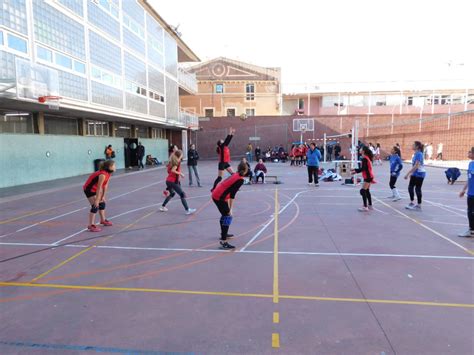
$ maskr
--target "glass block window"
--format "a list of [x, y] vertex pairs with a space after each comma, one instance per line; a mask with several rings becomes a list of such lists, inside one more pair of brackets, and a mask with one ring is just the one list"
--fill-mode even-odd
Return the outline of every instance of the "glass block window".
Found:
[[80, 59], [85, 60], [85, 44], [84, 27], [78, 23], [54, 8], [43, 1], [33, 1], [34, 19], [34, 24], [36, 40]]
[[149, 66], [148, 67], [148, 77], [149, 81], [148, 86], [152, 89], [159, 92], [164, 93], [164, 74], [157, 70]]
[[13, 79], [17, 76], [16, 75], [15, 68], [16, 68], [15, 61], [15, 55], [11, 53], [4, 51], [0, 50], [0, 78]]
[[78, 15], [82, 17], [84, 16], [83, 1], [81, 0], [57, 0], [60, 4], [72, 11]]
[[124, 26], [132, 32], [137, 36], [142, 39], [146, 38], [145, 37], [143, 25], [143, 16], [139, 22], [138, 22], [127, 14], [123, 13], [122, 21]]
[[160, 24], [153, 18], [148, 14], [147, 13], [146, 18], [147, 36], [152, 37], [158, 41], [155, 45], [158, 47], [156, 49], [162, 52], [163, 50], [163, 35], [164, 31]]
[[[115, 18], [115, 10], [116, 6], [113, 6], [113, 15], [105, 10], [104, 6], [100, 6], [92, 1], [88, 1], [88, 21], [99, 28], [120, 41], [120, 25], [118, 19], [118, 11], [117, 13]], [[98, 0], [102, 2], [107, 0]]]
[[136, 82], [146, 86], [147, 82], [146, 81], [146, 68], [145, 63], [140, 60], [134, 56], [127, 52], [125, 52], [124, 57], [125, 79]]
[[144, 56], [145, 56], [145, 43], [143, 39], [139, 37], [128, 29], [124, 27], [123, 32], [123, 40], [125, 45], [129, 48]]
[[149, 103], [150, 115], [157, 117], [164, 118], [165, 118], [165, 105], [154, 101], [150, 101]]
[[142, 113], [146, 114], [147, 112], [147, 102], [146, 97], [142, 97], [132, 94], [126, 93], [125, 101], [126, 105], [126, 110]]
[[171, 74], [175, 76], [177, 76], [177, 69], [178, 57], [177, 46], [176, 42], [169, 34], [165, 33], [165, 61], [166, 71]]
[[101, 67], [109, 70], [117, 74], [121, 75], [122, 71], [121, 51], [120, 47], [114, 44], [93, 31], [89, 31], [89, 37], [90, 55], [91, 63]]
[[144, 23], [144, 9], [135, 1], [137, 0], [128, 0], [126, 1], [122, 1], [122, 7], [123, 13], [129, 16], [139, 23], [142, 24]]
[[59, 92], [60, 96], [62, 96], [84, 101], [88, 101], [87, 88], [87, 79], [67, 72], [62, 71], [58, 71], [59, 87]]
[[0, 0], [0, 25], [3, 25], [13, 30], [26, 35], [28, 34], [26, 12], [26, 0]]
[[44, 122], [44, 126], [45, 134], [60, 135], [78, 135], [79, 132], [78, 127], [78, 120], [69, 118], [52, 116], [45, 115]]
[[92, 102], [106, 106], [110, 106], [118, 108], [123, 108], [123, 102], [122, 91], [118, 89], [99, 83], [92, 81], [91, 84], [92, 98]]
[[166, 78], [166, 118], [169, 120], [178, 120], [179, 116], [179, 103], [178, 84], [173, 80]]

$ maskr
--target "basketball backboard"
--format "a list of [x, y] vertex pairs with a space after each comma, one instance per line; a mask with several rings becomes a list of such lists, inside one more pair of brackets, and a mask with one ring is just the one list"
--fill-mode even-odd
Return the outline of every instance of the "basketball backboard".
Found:
[[314, 131], [314, 119], [310, 118], [306, 118], [302, 119], [293, 119], [293, 131], [295, 132], [299, 132]]
[[59, 96], [59, 82], [57, 70], [52, 69], [42, 65], [37, 64], [25, 59], [17, 57], [16, 60], [16, 86], [17, 92], [16, 94], [18, 99], [37, 101], [39, 97], [46, 96]]

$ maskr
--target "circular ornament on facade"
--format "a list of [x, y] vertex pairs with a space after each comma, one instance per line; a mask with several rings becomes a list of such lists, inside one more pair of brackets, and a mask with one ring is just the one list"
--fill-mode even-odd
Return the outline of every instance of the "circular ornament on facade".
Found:
[[223, 64], [217, 63], [219, 64], [215, 64], [212, 68], [212, 74], [217, 77], [220, 77], [224, 75], [225, 73], [225, 66]]

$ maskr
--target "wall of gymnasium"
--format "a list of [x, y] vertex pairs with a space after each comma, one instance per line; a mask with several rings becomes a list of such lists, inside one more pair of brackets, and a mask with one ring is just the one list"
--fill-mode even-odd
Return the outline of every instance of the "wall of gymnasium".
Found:
[[[92, 137], [26, 134], [0, 134], [0, 188], [15, 186], [76, 176], [91, 173], [94, 169], [93, 160], [98, 159], [103, 159], [105, 147], [111, 143], [116, 153], [117, 169], [124, 169], [124, 149], [123, 138], [105, 137]], [[168, 140], [162, 139], [140, 139], [146, 150], [146, 154], [150, 154], [162, 161], [167, 161], [167, 154]]]

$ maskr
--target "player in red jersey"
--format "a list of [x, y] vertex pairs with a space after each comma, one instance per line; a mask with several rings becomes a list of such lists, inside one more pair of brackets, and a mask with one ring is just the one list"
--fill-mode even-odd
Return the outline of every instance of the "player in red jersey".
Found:
[[363, 146], [360, 150], [362, 157], [362, 166], [359, 168], [351, 171], [352, 174], [358, 173], [362, 173], [363, 178], [364, 180], [362, 188], [360, 192], [363, 202], [363, 207], [357, 209], [362, 212], [366, 212], [373, 209], [372, 205], [372, 201], [370, 189], [371, 184], [375, 183], [373, 170], [372, 167], [373, 154], [369, 147]]
[[227, 242], [227, 239], [233, 237], [233, 235], [227, 233], [232, 222], [232, 208], [235, 197], [240, 188], [243, 184], [248, 168], [246, 163], [241, 162], [238, 167], [238, 173], [231, 176], [217, 185], [212, 194], [212, 198], [218, 209], [221, 214], [220, 223], [221, 232], [220, 245], [221, 249], [234, 249], [235, 247]]
[[227, 136], [225, 140], [218, 140], [217, 145], [216, 151], [218, 155], [219, 159], [218, 168], [218, 176], [214, 182], [213, 189], [212, 187], [211, 193], [215, 189], [218, 184], [222, 181], [225, 169], [228, 173], [232, 174], [234, 173], [232, 168], [230, 165], [231, 156], [230, 155], [230, 150], [228, 146], [230, 143], [236, 130], [231, 127]]
[[106, 160], [101, 166], [99, 170], [90, 175], [83, 187], [83, 190], [91, 206], [88, 223], [88, 230], [92, 232], [99, 232], [102, 230], [95, 225], [95, 219], [97, 212], [99, 212], [100, 218], [100, 223], [104, 226], [112, 226], [112, 223], [106, 219], [105, 215], [106, 201], [105, 197], [108, 189], [108, 183], [111, 176], [116, 169], [115, 162], [112, 160]]
[[170, 161], [167, 167], [168, 176], [166, 180], [167, 191], [169, 191], [169, 194], [164, 201], [161, 207], [160, 206], [160, 211], [165, 212], [169, 210], [165, 207], [168, 203], [177, 193], [180, 197], [183, 205], [186, 211], [187, 216], [193, 213], [197, 210], [189, 208], [186, 199], [185, 195], [181, 188], [180, 178], [184, 178], [184, 174], [181, 173], [181, 163], [183, 156], [183, 152], [180, 150], [176, 150], [170, 157]]

